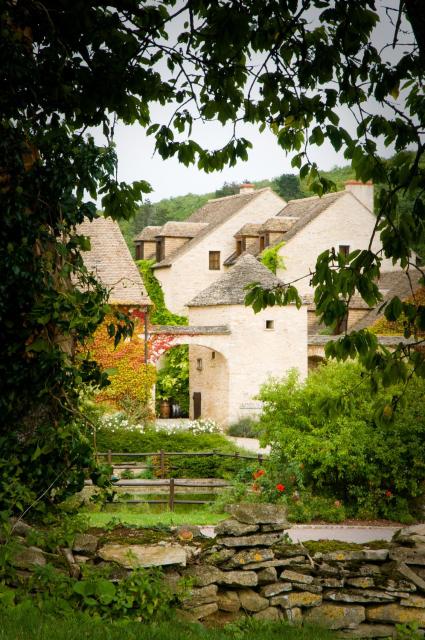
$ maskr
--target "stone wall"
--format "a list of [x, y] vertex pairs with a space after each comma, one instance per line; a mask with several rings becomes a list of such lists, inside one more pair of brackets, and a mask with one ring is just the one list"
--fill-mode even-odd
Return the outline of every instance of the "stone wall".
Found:
[[[287, 620], [295, 624], [311, 623], [334, 630], [339, 638], [394, 638], [396, 623], [418, 622], [423, 635], [425, 628], [425, 523], [399, 531], [392, 543], [365, 546], [351, 545], [329, 551], [318, 543], [290, 544], [286, 535], [289, 527], [284, 510], [273, 505], [230, 505], [231, 518], [217, 525], [214, 539], [207, 539], [200, 527], [178, 527], [169, 535], [140, 530], [130, 537], [135, 541], [123, 544], [119, 537], [106, 541], [94, 535], [84, 534], [76, 536], [73, 548], [61, 550], [73, 577], [78, 578], [81, 564], [85, 563], [114, 562], [121, 571], [130, 571], [136, 567], [163, 566], [167, 584], [177, 593], [183, 577], [191, 579], [189, 593], [185, 591], [179, 615], [188, 620], [198, 620], [211, 626], [227, 624], [243, 616], [272, 621]], [[28, 572], [36, 564], [46, 564], [46, 557], [42, 550], [24, 545], [14, 561], [21, 573]], [[26, 536], [25, 525], [19, 522], [18, 535]]]

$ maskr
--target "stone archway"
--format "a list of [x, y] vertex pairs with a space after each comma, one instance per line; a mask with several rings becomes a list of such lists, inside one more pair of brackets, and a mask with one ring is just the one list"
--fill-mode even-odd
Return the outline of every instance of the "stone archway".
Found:
[[189, 417], [194, 419], [197, 408], [199, 413], [197, 417], [214, 420], [220, 425], [227, 425], [229, 420], [229, 378], [228, 365], [225, 346], [230, 334], [228, 326], [208, 327], [166, 326], [157, 327], [153, 326], [150, 331], [150, 338], [149, 361], [155, 365], [166, 352], [176, 346], [185, 344], [189, 345]]

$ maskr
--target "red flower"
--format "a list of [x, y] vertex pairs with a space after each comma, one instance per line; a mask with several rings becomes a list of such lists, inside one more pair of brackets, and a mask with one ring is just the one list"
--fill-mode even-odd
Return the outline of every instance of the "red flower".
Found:
[[265, 470], [261, 469], [260, 469], [259, 470], [253, 473], [253, 478], [256, 479], [260, 478], [261, 476], [265, 475]]
[[280, 492], [284, 492], [285, 491], [285, 487], [284, 485], [279, 483], [279, 484], [276, 485], [276, 490]]
[[388, 498], [392, 497], [393, 494], [392, 493], [390, 490], [386, 490], [385, 495]]

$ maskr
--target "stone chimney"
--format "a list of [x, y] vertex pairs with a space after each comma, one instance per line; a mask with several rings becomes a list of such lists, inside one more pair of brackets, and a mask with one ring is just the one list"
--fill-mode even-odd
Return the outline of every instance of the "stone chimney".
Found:
[[253, 192], [255, 189], [255, 185], [251, 183], [247, 182], [245, 182], [240, 185], [239, 195], [240, 194], [245, 194]]
[[345, 190], [350, 192], [358, 198], [367, 208], [373, 212], [374, 208], [374, 187], [372, 182], [370, 181], [366, 183], [354, 180], [350, 180], [345, 182]]

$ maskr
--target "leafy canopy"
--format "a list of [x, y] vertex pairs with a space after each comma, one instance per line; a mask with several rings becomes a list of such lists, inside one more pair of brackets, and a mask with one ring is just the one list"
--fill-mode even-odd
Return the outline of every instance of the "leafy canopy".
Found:
[[[1, 477], [0, 498], [18, 510], [30, 504], [56, 499], [83, 481], [80, 470], [75, 483], [66, 480], [69, 470], [93, 465], [76, 440], [70, 448], [67, 431], [79, 421], [78, 434], [85, 423], [79, 412], [79, 397], [83, 385], [103, 386], [107, 378], [87, 354], [86, 343], [107, 314], [107, 293], [84, 269], [82, 253], [90, 243], [76, 231], [79, 222], [96, 217], [95, 199], [100, 198], [105, 216], [126, 220], [134, 214], [151, 187], [142, 179], [129, 184], [117, 180], [117, 161], [113, 141], [115, 123], [140, 124], [155, 139], [157, 152], [164, 158], [176, 156], [180, 162], [211, 172], [246, 159], [251, 143], [237, 131], [239, 121], [271, 128], [283, 150], [294, 153], [293, 164], [319, 195], [333, 186], [308, 159], [308, 145], [322, 145], [326, 138], [350, 160], [358, 178], [382, 183], [376, 229], [381, 235], [384, 254], [413, 269], [410, 246], [424, 237], [424, 173], [420, 163], [423, 151], [424, 100], [422, 90], [425, 45], [420, 1], [406, 0], [391, 14], [394, 26], [389, 43], [397, 53], [394, 61], [384, 58], [389, 49], [374, 46], [370, 36], [383, 15], [377, 13], [374, 0], [356, 2], [313, 0], [227, 1], [191, 0], [185, 3], [168, 0], [155, 4], [133, 0], [42, 0], [4, 0], [1, 4], [0, 71], [3, 89], [0, 96], [0, 193], [2, 217], [0, 232], [0, 344]], [[327, 323], [344, 315], [347, 300], [356, 290], [372, 305], [380, 299], [373, 279], [378, 275], [381, 257], [368, 251], [351, 254], [343, 264], [331, 251], [320, 257], [314, 278], [319, 313]], [[392, 365], [410, 357], [417, 373], [425, 373], [421, 354], [401, 347], [391, 356], [380, 353], [374, 341], [357, 335], [333, 349], [343, 357], [351, 351], [368, 358], [367, 366], [395, 371], [400, 378], [408, 374]], [[199, 121], [233, 124], [229, 138], [220, 148], [204, 149], [195, 138], [193, 125]], [[395, 301], [385, 309], [390, 320], [403, 314], [409, 318], [408, 336], [425, 324], [423, 307]], [[412, 147], [413, 152], [388, 169], [377, 156], [377, 140], [399, 151]], [[342, 126], [337, 110], [339, 106], [354, 111], [359, 123], [353, 136]], [[152, 119], [151, 107], [174, 104], [174, 113], [166, 123]], [[413, 206], [400, 217], [396, 212], [401, 192], [415, 193]], [[132, 331], [131, 321], [118, 317], [116, 340]], [[87, 131], [100, 126], [105, 136], [105, 146], [99, 146]], [[296, 299], [296, 291], [291, 288], [276, 296], [277, 303]], [[10, 474], [22, 479], [18, 489], [7, 486]], [[270, 303], [271, 298], [260, 294], [254, 307]], [[55, 444], [59, 433], [66, 446], [59, 451]], [[380, 106], [373, 113], [368, 110], [368, 99]], [[407, 27], [407, 44], [399, 45]]]

